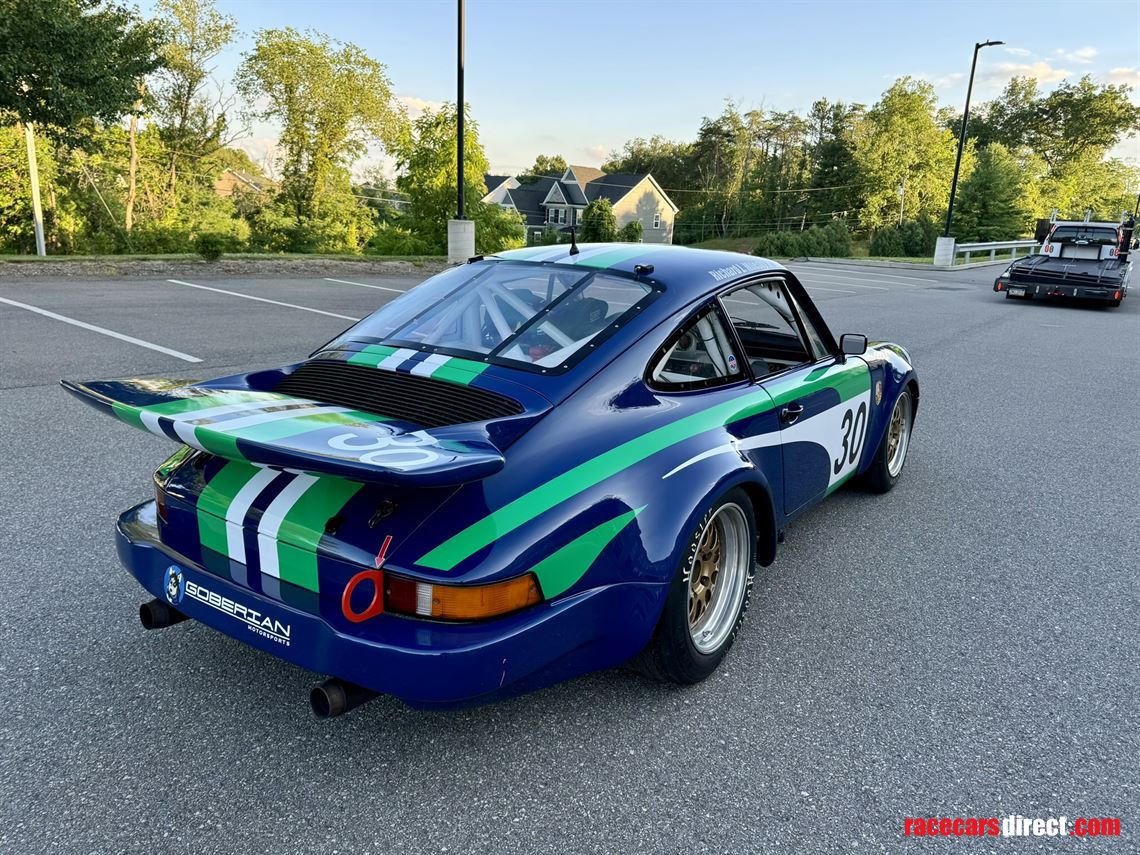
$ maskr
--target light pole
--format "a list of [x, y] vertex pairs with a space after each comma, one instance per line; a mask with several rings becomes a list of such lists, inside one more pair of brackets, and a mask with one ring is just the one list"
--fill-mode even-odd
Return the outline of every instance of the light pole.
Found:
[[448, 258], [451, 263], [465, 262], [475, 254], [475, 235], [474, 222], [465, 217], [464, 181], [464, 51], [465, 29], [465, 0], [458, 0], [457, 83], [457, 211], [456, 218], [448, 221], [447, 231], [448, 245]]
[[1003, 45], [1003, 41], [991, 40], [975, 44], [962, 121], [948, 207], [944, 236], [949, 238], [951, 226], [954, 200], [958, 181], [962, 155], [966, 139], [970, 102], [978, 55], [981, 48], [990, 46]]

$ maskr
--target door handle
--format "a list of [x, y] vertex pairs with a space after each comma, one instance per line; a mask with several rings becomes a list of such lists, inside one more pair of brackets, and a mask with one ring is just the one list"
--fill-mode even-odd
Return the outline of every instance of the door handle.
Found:
[[779, 415], [781, 423], [787, 425], [795, 423], [802, 415], [804, 411], [804, 405], [797, 403], [791, 403], [781, 409]]

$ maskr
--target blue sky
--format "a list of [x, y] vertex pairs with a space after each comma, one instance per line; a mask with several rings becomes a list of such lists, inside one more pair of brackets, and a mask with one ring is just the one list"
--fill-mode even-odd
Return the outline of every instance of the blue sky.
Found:
[[[1140, 4], [1134, 0], [1043, 2], [856, 1], [780, 2], [709, 0], [468, 0], [466, 97], [479, 124], [482, 143], [494, 170], [512, 173], [530, 164], [537, 153], [560, 153], [570, 162], [597, 166], [608, 152], [634, 136], [694, 137], [702, 116], [718, 114], [727, 97], [744, 107], [805, 111], [816, 98], [871, 104], [896, 77], [908, 74], [931, 80], [942, 103], [962, 106], [973, 43], [996, 38], [1008, 43], [981, 51], [974, 101], [994, 96], [1014, 74], [1032, 74], [1047, 88], [1088, 73], [1099, 81], [1131, 83], [1140, 93]], [[218, 61], [217, 78], [227, 82], [258, 29], [289, 26], [319, 30], [338, 40], [354, 42], [387, 66], [395, 91], [410, 109], [455, 99], [455, 0], [218, 0], [219, 8], [235, 17], [242, 34]], [[274, 128], [255, 124], [244, 147], [260, 155], [273, 144]], [[1117, 154], [1140, 161], [1140, 140], [1122, 144]]]

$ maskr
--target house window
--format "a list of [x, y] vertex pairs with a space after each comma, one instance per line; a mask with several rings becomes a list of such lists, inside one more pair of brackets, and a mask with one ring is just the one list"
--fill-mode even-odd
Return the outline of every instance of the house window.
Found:
[[564, 225], [567, 221], [567, 209], [563, 208], [564, 209], [559, 209], [559, 223]]
[[659, 229], [661, 226], [661, 217], [660, 213], [655, 213], [653, 218], [653, 222], [652, 229]]
[[555, 221], [554, 218], [555, 213], [553, 209], [547, 208], [546, 213], [546, 222], [551, 223]]

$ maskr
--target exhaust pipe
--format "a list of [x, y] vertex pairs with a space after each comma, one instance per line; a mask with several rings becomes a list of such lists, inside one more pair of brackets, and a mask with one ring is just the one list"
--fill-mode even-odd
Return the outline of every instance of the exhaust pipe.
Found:
[[341, 715], [363, 704], [377, 696], [378, 692], [332, 677], [314, 687], [310, 693], [310, 704], [315, 715], [319, 718], [326, 719]]
[[139, 616], [142, 626], [148, 630], [159, 629], [171, 626], [187, 619], [186, 615], [176, 610], [163, 600], [156, 598], [141, 605], [139, 609]]

